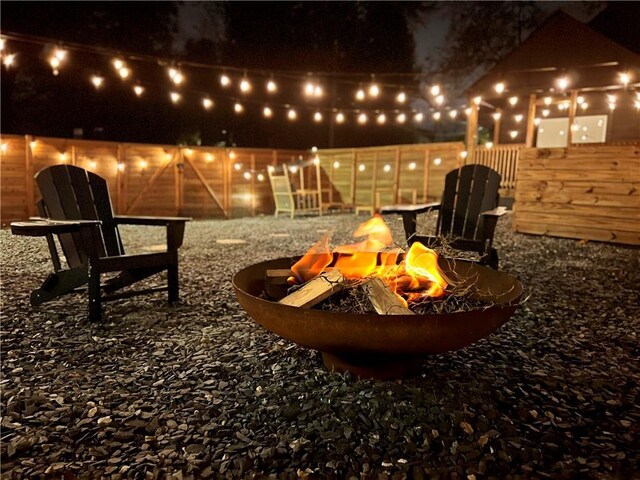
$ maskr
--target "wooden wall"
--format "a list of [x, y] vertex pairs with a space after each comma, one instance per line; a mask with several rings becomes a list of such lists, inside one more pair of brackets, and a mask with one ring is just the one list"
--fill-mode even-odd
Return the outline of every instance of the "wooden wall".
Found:
[[[9, 135], [2, 135], [0, 158], [0, 218], [3, 225], [35, 215], [35, 203], [40, 196], [32, 178], [41, 168], [63, 162], [73, 164], [95, 172], [107, 180], [114, 208], [118, 214], [150, 215], [187, 215], [196, 218], [221, 218], [273, 213], [274, 208], [271, 190], [266, 173], [268, 165], [296, 162], [311, 155], [306, 151], [196, 147], [191, 148], [170, 146], [107, 142]], [[245, 172], [254, 172], [249, 179], [244, 177]], [[264, 178], [258, 179], [259, 172], [264, 172]]]
[[447, 143], [387, 146], [352, 149], [324, 149], [318, 151], [321, 166], [333, 186], [330, 198], [324, 198], [325, 202], [332, 203], [339, 202], [356, 207], [363, 206], [377, 207], [381, 205], [393, 203], [427, 202], [439, 199], [444, 185], [444, 176], [451, 170], [463, 165], [461, 154], [465, 146], [458, 142]]
[[521, 150], [517, 177], [513, 227], [518, 232], [637, 245], [640, 245], [640, 144], [628, 146], [586, 146], [550, 149], [540, 149], [530, 148]]

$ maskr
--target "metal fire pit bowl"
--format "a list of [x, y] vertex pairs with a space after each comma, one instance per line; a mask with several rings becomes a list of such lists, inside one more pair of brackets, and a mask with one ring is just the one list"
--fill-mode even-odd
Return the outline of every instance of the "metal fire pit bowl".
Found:
[[270, 269], [289, 269], [299, 258], [283, 258], [262, 262], [242, 269], [233, 277], [233, 287], [240, 304], [254, 320], [265, 328], [299, 345], [320, 351], [325, 365], [329, 370], [341, 372], [348, 371], [361, 378], [391, 379], [415, 375], [426, 356], [463, 348], [487, 336], [507, 321], [518, 307], [523, 287], [516, 278], [506, 273], [464, 261], [440, 259], [440, 266], [449, 277], [467, 279], [475, 297], [493, 304], [489, 308], [456, 313], [416, 315], [387, 315], [334, 312], [294, 307], [263, 299], [265, 272]]

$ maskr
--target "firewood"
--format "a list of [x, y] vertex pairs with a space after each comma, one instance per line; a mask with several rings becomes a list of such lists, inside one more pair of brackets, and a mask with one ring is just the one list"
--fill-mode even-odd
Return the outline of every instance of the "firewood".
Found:
[[344, 278], [340, 271], [336, 269], [332, 269], [309, 281], [297, 290], [279, 301], [282, 304], [304, 308], [309, 308], [319, 303], [330, 296], [344, 288]]
[[383, 315], [413, 315], [414, 313], [405, 306], [400, 298], [379, 278], [371, 278], [364, 286], [367, 295], [377, 313]]
[[286, 296], [288, 289], [291, 286], [287, 279], [293, 275], [291, 269], [271, 269], [266, 271], [265, 276], [265, 292], [273, 299], [279, 300]]

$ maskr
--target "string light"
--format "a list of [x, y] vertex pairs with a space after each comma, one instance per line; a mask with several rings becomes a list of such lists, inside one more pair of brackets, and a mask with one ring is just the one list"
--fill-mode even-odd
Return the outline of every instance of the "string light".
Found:
[[449, 116], [451, 119], [455, 119], [456, 118], [458, 113], [457, 110], [453, 110], [449, 111]]
[[523, 115], [521, 114], [517, 114], [513, 116], [516, 123], [520, 123], [523, 119]]
[[7, 144], [3, 142], [0, 147], [0, 151], [5, 152], [6, 152], [8, 148]]
[[376, 120], [378, 124], [382, 125], [386, 123], [386, 116], [384, 113], [380, 113], [377, 117]]
[[358, 169], [360, 172], [364, 172], [366, 170], [366, 166], [364, 164], [360, 164], [358, 167]]
[[564, 76], [557, 79], [556, 83], [559, 88], [564, 91], [568, 86], [569, 85], [569, 81], [567, 77], [565, 76]]
[[537, 116], [534, 120], [534, 125], [538, 126], [541, 123], [541, 119], [538, 117]]
[[117, 165], [117, 170], [120, 172], [124, 172], [125, 168], [125, 164], [121, 162], [120, 161]]
[[344, 123], [345, 117], [343, 113], [342, 112], [338, 112], [336, 115], [335, 120], [338, 124], [340, 124]]
[[246, 180], [250, 180], [252, 177], [251, 173], [249, 172], [244, 172], [243, 176]]
[[401, 93], [400, 91], [396, 97], [396, 101], [401, 104], [403, 104], [405, 103], [407, 98], [406, 93], [402, 91]]
[[266, 179], [265, 178], [264, 174], [260, 173], [257, 176], [257, 180], [261, 182], [262, 182]]
[[376, 84], [374, 83], [370, 85], [369, 90], [369, 95], [374, 98], [376, 98], [379, 96], [380, 92], [380, 87]]
[[170, 92], [170, 96], [171, 100], [174, 104], [177, 104], [181, 99], [181, 95], [177, 92]]
[[622, 83], [625, 88], [627, 87], [630, 81], [630, 74], [627, 72], [622, 72], [618, 74], [620, 83]]
[[145, 159], [139, 161], [139, 165], [142, 170], [146, 169], [148, 165], [148, 163]]
[[441, 95], [436, 96], [435, 99], [434, 98], [436, 104], [440, 106], [444, 104], [445, 99], [444, 95], [440, 94]]
[[406, 120], [406, 115], [403, 113], [399, 113], [396, 118], [397, 123], [403, 124]]
[[416, 169], [417, 165], [415, 162], [411, 162], [408, 166], [408, 169], [412, 171]]
[[222, 87], [226, 87], [230, 86], [231, 82], [230, 78], [226, 74], [222, 74], [220, 77], [220, 83]]
[[501, 94], [503, 93], [505, 89], [505, 85], [504, 82], [500, 82], [496, 84], [495, 84], [494, 88], [496, 92], [496, 93]]
[[512, 131], [511, 130], [509, 134], [511, 138], [511, 139], [515, 139], [517, 137], [518, 133], [517, 131], [513, 130]]
[[266, 118], [271, 118], [273, 114], [273, 112], [271, 108], [267, 106], [266, 105], [263, 109], [263, 116]]
[[439, 121], [441, 118], [441, 112], [437, 111], [438, 112], [434, 112], [432, 116], [435, 121]]
[[94, 86], [96, 89], [100, 89], [102, 86], [104, 82], [104, 78], [98, 75], [95, 75], [91, 77], [91, 81]]
[[414, 120], [417, 124], [418, 123], [422, 122], [424, 118], [424, 114], [420, 112], [419, 112], [414, 115]]
[[488, 149], [491, 149], [493, 146], [493, 142], [489, 141], [485, 143], [485, 147]]
[[518, 98], [517, 96], [511, 96], [508, 101], [509, 103], [512, 107], [516, 105], [517, 104], [519, 99]]
[[236, 163], [234, 164], [234, 168], [236, 171], [240, 171], [242, 168], [242, 164], [240, 163]]
[[550, 110], [548, 109], [543, 109], [542, 111], [542, 115], [545, 117], [549, 116], [550, 112]]
[[10, 54], [3, 57], [3, 64], [8, 68], [12, 67], [15, 63], [16, 54]]
[[466, 159], [468, 155], [468, 152], [465, 150], [464, 150], [460, 152], [460, 156], [462, 159]]
[[210, 163], [214, 161], [214, 156], [212, 155], [213, 154], [207, 153], [205, 157], [205, 161], [208, 163]]
[[202, 99], [202, 103], [203, 107], [207, 110], [210, 110], [213, 106], [214, 105], [213, 100], [210, 99], [212, 98], [206, 97]]
[[549, 106], [552, 102], [552, 98], [547, 96], [548, 97], [545, 97], [543, 101], [545, 105]]
[[277, 86], [274, 80], [269, 80], [267, 83], [266, 88], [267, 92], [271, 93], [275, 93], [277, 90]]
[[468, 116], [472, 113], [472, 111], [471, 107], [468, 107], [464, 109], [464, 113]]
[[392, 167], [391, 166], [390, 164], [385, 164], [383, 168], [383, 170], [385, 173], [389, 173], [390, 172]]
[[120, 76], [123, 80], [129, 77], [130, 73], [130, 72], [129, 68], [125, 67], [119, 69], [118, 72]]
[[251, 84], [248, 80], [247, 78], [243, 78], [240, 83], [240, 89], [242, 93], [246, 93], [245, 94], [250, 92], [252, 88]]
[[496, 122], [500, 120], [501, 116], [501, 113], [499, 112], [494, 112], [492, 115], [492, 117]]
[[442, 159], [440, 157], [436, 157], [435, 159], [434, 157], [433, 164], [437, 166], [438, 166], [442, 163]]
[[67, 55], [67, 51], [62, 49], [56, 48], [53, 52], [52, 56], [49, 59], [49, 63], [52, 69], [52, 72], [56, 77], [59, 73], [59, 68], [64, 60], [66, 59]]
[[584, 102], [580, 103], [580, 108], [583, 110], [587, 110], [587, 109], [589, 105], [585, 100]]
[[135, 85], [133, 88], [135, 95], [139, 97], [144, 93], [144, 87], [143, 87], [139, 85]]
[[234, 111], [236, 114], [240, 114], [243, 113], [244, 109], [243, 105], [237, 102], [234, 105]]
[[116, 70], [119, 70], [124, 67], [124, 62], [120, 59], [119, 58], [115, 58], [112, 62], [113, 65]]
[[340, 162], [338, 161], [334, 161], [332, 166], [333, 166], [334, 169], [336, 169], [340, 168]]
[[359, 89], [356, 93], [355, 98], [360, 101], [364, 100], [365, 98], [365, 93], [363, 89]]
[[289, 109], [287, 113], [287, 116], [289, 120], [293, 121], [297, 119], [297, 112], [293, 109]]
[[168, 69], [168, 73], [169, 77], [174, 84], [176, 85], [180, 85], [184, 82], [185, 78], [183, 74], [178, 70], [172, 67]]
[[434, 96], [434, 97], [439, 95], [441, 90], [440, 91], [440, 86], [436, 84], [436, 85], [431, 86], [430, 91], [431, 95]]
[[482, 97], [480, 96], [475, 96], [472, 101], [476, 106], [480, 106], [480, 105], [482, 101]]
[[357, 120], [359, 124], [366, 124], [368, 119], [366, 114], [363, 112], [358, 115]]
[[4, 51], [5, 45], [6, 42], [4, 38], [0, 38], [0, 51]]

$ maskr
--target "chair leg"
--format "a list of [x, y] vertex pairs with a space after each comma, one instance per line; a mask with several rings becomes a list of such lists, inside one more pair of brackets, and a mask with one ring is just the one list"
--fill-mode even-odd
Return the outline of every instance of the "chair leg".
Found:
[[488, 266], [495, 270], [498, 270], [499, 260], [497, 250], [494, 248], [490, 248], [488, 252], [487, 253], [487, 257], [485, 261]]
[[402, 212], [403, 226], [404, 226], [406, 239], [408, 241], [411, 236], [416, 232], [417, 226], [417, 212]]
[[178, 265], [176, 260], [175, 264], [170, 265], [167, 270], [168, 282], [168, 299], [169, 303], [178, 302], [179, 300], [179, 290], [178, 269]]
[[101, 304], [100, 281], [100, 274], [96, 267], [90, 264], [88, 270], [88, 286], [89, 308], [89, 320], [92, 322], [96, 322], [101, 320]]

